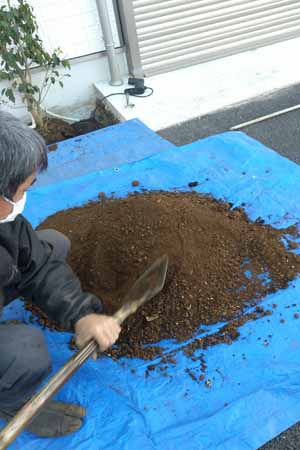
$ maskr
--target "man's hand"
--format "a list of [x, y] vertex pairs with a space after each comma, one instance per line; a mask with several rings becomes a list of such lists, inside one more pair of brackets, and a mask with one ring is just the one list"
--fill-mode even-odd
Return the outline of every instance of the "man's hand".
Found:
[[[80, 349], [88, 342], [93, 338], [98, 343], [100, 351], [103, 352], [113, 345], [118, 338], [121, 329], [117, 321], [113, 317], [105, 315], [94, 314], [90, 314], [80, 319], [75, 325], [76, 340], [76, 344]], [[93, 354], [93, 359], [97, 359], [97, 353]]]

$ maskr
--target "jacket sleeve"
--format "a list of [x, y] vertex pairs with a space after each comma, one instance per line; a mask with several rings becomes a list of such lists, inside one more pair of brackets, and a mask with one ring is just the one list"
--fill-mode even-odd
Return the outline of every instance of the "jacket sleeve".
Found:
[[50, 319], [54, 320], [65, 329], [72, 331], [76, 322], [81, 318], [91, 313], [101, 313], [103, 309], [101, 300], [92, 294], [86, 293], [82, 291], [80, 282], [67, 263], [61, 260], [54, 258], [50, 247], [45, 241], [40, 241], [36, 233], [25, 219], [23, 219], [20, 234], [20, 238], [19, 269], [21, 273], [21, 280], [17, 286], [20, 293], [26, 297], [31, 297], [33, 301], [47, 314]]
[[18, 271], [17, 266], [14, 262], [13, 259], [7, 250], [2, 246], [0, 246], [0, 288], [4, 287], [8, 285], [14, 280], [16, 275]]

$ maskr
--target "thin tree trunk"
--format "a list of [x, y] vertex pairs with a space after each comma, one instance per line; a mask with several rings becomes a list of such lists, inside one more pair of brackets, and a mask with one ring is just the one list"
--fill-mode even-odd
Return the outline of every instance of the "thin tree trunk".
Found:
[[28, 109], [31, 113], [33, 117], [35, 122], [38, 129], [42, 129], [44, 126], [44, 114], [40, 107], [38, 105], [32, 104], [33, 105], [28, 105]]

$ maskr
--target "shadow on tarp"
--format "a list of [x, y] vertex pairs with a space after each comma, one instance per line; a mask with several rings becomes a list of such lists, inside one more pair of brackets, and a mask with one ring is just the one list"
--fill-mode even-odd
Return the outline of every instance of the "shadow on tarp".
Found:
[[[199, 361], [193, 361], [178, 351], [176, 364], [169, 364], [167, 378], [158, 370], [151, 371], [149, 377], [144, 376], [149, 361], [124, 359], [117, 361], [104, 357], [95, 362], [87, 362], [58, 394], [59, 399], [81, 403], [88, 409], [88, 416], [83, 428], [76, 434], [55, 440], [34, 438], [30, 433], [23, 433], [11, 447], [14, 450], [44, 449], [103, 450], [254, 450], [300, 419], [300, 343], [299, 332], [300, 322], [293, 315], [300, 312], [300, 280], [296, 279], [287, 289], [268, 296], [263, 303], [264, 308], [272, 308], [273, 303], [278, 305], [272, 315], [247, 323], [240, 328], [241, 337], [231, 345], [221, 344], [204, 351], [207, 366], [206, 379], [211, 381], [211, 388], [206, 387], [204, 381], [197, 383], [186, 372], [187, 367], [197, 376], [201, 374]], [[242, 133], [236, 132], [211, 137], [178, 149], [171, 149], [134, 163], [121, 165], [116, 169], [101, 170], [62, 182], [34, 189], [29, 196], [26, 215], [35, 226], [54, 212], [95, 200], [99, 191], [121, 197], [138, 189], [131, 186], [131, 181], [136, 178], [141, 183], [139, 189], [187, 190], [189, 181], [199, 181], [196, 190], [233, 203], [233, 207], [243, 205], [252, 220], [262, 219], [280, 229], [299, 222], [300, 215], [300, 167]], [[54, 371], [61, 367], [72, 354], [67, 345], [71, 335], [44, 330], [52, 358]], [[18, 301], [5, 311], [6, 318], [16, 318], [28, 322], [28, 315]], [[162, 342], [168, 352], [177, 345], [170, 342]], [[220, 325], [206, 328], [206, 334], [216, 330]]]

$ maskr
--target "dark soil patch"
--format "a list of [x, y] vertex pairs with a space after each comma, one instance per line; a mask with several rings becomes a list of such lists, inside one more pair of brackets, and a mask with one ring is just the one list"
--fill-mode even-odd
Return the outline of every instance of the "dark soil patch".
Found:
[[[158, 296], [124, 324], [117, 348], [110, 352], [114, 357], [131, 356], [150, 358], [162, 354], [162, 349], [154, 346], [144, 348], [144, 344], [154, 344], [165, 338], [172, 338], [183, 341], [193, 336], [200, 326], [223, 321], [231, 322], [214, 336], [197, 342], [185, 350], [190, 355], [197, 348], [203, 348], [221, 342], [229, 343], [238, 337], [237, 327], [246, 321], [269, 313], [258, 307], [255, 313], [241, 317], [248, 305], [254, 305], [267, 294], [286, 287], [300, 270], [300, 257], [287, 251], [281, 241], [283, 232], [258, 222], [251, 223], [242, 209], [231, 210], [231, 204], [218, 202], [208, 197], [191, 192], [183, 193], [151, 192], [153, 193], [132, 195], [125, 199], [104, 198], [100, 201], [59, 213], [47, 219], [41, 227], [54, 228], [66, 234], [72, 241], [72, 252], [69, 262], [81, 280], [84, 289], [94, 293], [104, 300], [106, 314], [112, 314], [119, 308], [126, 293], [138, 276], [158, 257], [167, 253], [169, 257], [169, 268], [164, 289]], [[290, 234], [293, 230], [284, 230]]]
[[95, 110], [90, 118], [71, 124], [68, 123], [60, 119], [52, 118], [48, 118], [46, 128], [37, 130], [44, 138], [49, 147], [48, 146], [49, 151], [53, 151], [58, 148], [49, 144], [51, 144], [88, 133], [118, 123], [118, 121], [112, 113], [100, 102], [98, 102]]

